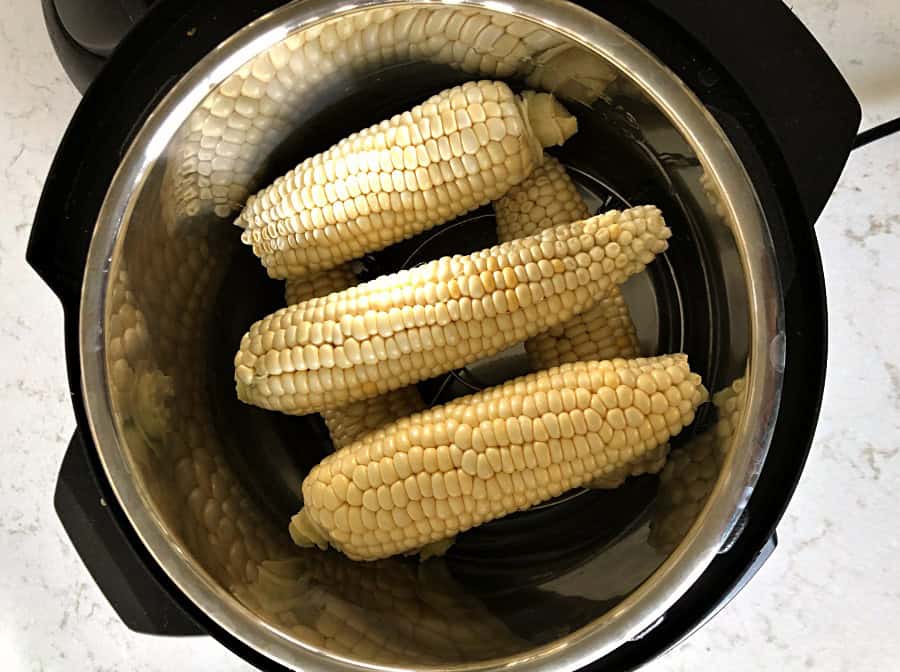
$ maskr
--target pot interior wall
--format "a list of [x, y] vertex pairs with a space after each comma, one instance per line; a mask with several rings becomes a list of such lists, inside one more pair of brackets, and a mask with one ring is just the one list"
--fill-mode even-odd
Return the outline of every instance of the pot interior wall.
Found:
[[[333, 448], [320, 416], [288, 417], [241, 404], [235, 397], [232, 359], [248, 325], [283, 305], [283, 282], [270, 280], [231, 222], [247, 194], [348, 134], [408, 108], [443, 88], [475, 78], [501, 78], [517, 89], [538, 88], [555, 92], [578, 118], [580, 130], [565, 146], [552, 151], [568, 168], [595, 212], [651, 202], [662, 209], [674, 234], [669, 251], [623, 288], [645, 354], [684, 351], [711, 391], [727, 387], [746, 370], [749, 321], [743, 266], [720, 198], [691, 146], [628, 77], [596, 54], [535, 23], [482, 9], [406, 5], [391, 10], [368, 10], [296, 32], [250, 62], [214, 90], [168, 144], [152, 175], [143, 183], [121, 232], [107, 290], [105, 334], [109, 385], [123, 447], [138, 482], [173, 541], [235, 599], [296, 641], [353, 659], [409, 667], [474, 662], [518, 654], [571, 633], [603, 615], [654, 573], [689, 529], [717, 478], [729, 437], [713, 428], [720, 411], [708, 404], [695, 423], [672, 442], [670, 467], [663, 475], [632, 478], [617, 490], [575, 490], [551, 502], [462, 534], [445, 557], [420, 564], [414, 557], [355, 564], [337, 553], [294, 548], [287, 533], [288, 518], [300, 508], [299, 487], [306, 472]], [[492, 207], [486, 206], [462, 218], [355, 262], [361, 281], [446, 254], [476, 250], [497, 242]], [[520, 347], [419, 387], [427, 402], [439, 403], [528, 370]]]

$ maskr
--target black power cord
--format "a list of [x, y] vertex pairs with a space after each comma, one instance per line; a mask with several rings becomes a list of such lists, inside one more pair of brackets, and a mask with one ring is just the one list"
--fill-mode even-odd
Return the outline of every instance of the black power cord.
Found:
[[900, 131], [900, 117], [894, 119], [874, 127], [857, 135], [852, 149], [857, 149], [875, 141], [879, 140], [899, 131]]

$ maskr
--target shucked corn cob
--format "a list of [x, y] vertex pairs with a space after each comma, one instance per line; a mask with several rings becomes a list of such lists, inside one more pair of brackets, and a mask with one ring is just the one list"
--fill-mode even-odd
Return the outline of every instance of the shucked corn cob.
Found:
[[[336, 450], [360, 438], [367, 433], [399, 418], [423, 410], [425, 406], [417, 389], [413, 385], [367, 399], [354, 402], [337, 409], [326, 410], [321, 413]], [[357, 284], [357, 277], [346, 264], [305, 278], [287, 280], [285, 288], [286, 302], [291, 305], [344, 290]]]
[[616, 75], [605, 61], [538, 24], [462, 6], [426, 7], [387, 7], [343, 17], [292, 35], [251, 60], [212, 92], [187, 121], [171, 151], [164, 183], [169, 195], [164, 201], [170, 226], [183, 226], [196, 216], [228, 217], [241, 206], [273, 150], [293, 129], [299, 116], [314, 106], [322, 90], [333, 85], [337, 76], [363, 75], [387, 64], [409, 60], [445, 64], [478, 77], [503, 78], [516, 74], [526, 76], [529, 87], [559, 94], [590, 104], [599, 97]]
[[394, 423], [327, 457], [309, 473], [302, 486], [304, 507], [291, 522], [291, 534], [298, 545], [334, 546], [353, 559], [371, 560], [408, 552], [518, 510], [525, 509], [644, 456], [693, 421], [694, 411], [707, 395], [699, 376], [691, 373], [684, 354], [647, 359], [577, 362], [523, 377]]
[[494, 202], [498, 239], [506, 241], [531, 235], [537, 232], [557, 225], [581, 220], [591, 216], [588, 207], [563, 165], [553, 156], [544, 153], [541, 165], [532, 172], [525, 180]]
[[642, 270], [666, 245], [670, 233], [659, 211], [650, 205], [622, 212], [614, 211], [465, 256], [447, 257], [365, 283], [345, 291], [285, 308], [254, 324], [243, 338], [234, 362], [238, 396], [247, 403], [292, 414], [303, 414], [341, 406], [356, 400], [368, 398], [462, 366], [530, 337], [587, 308], [615, 284]]
[[[626, 305], [617, 286], [594, 305], [594, 307], [526, 342], [526, 349], [536, 369], [547, 368], [571, 361], [602, 359], [618, 357], [629, 358], [639, 354], [636, 332]], [[527, 178], [494, 203], [499, 240], [504, 241], [531, 235], [550, 227], [587, 218], [590, 214], [589, 208], [561, 163], [551, 156], [545, 156], [544, 163]]]
[[640, 355], [636, 332], [626, 302], [617, 286], [607, 296], [599, 300], [593, 308], [580, 314], [569, 320], [538, 335], [526, 342], [525, 346], [531, 362], [536, 370], [568, 362], [617, 357], [631, 357]]
[[236, 223], [245, 228], [241, 240], [251, 246], [272, 277], [287, 278], [322, 271], [404, 239], [488, 203], [525, 178], [542, 161], [542, 147], [562, 143], [577, 130], [577, 121], [549, 94], [527, 92], [518, 97], [503, 82], [470, 82], [437, 94], [410, 111], [352, 135], [325, 152], [309, 158], [255, 196], [251, 196]]

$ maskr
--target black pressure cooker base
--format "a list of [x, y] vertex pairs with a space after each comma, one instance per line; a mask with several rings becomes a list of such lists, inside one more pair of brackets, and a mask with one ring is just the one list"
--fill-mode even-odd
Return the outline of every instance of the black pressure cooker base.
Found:
[[[785, 286], [787, 355], [781, 409], [769, 455], [739, 532], [691, 589], [653, 629], [592, 665], [590, 669], [632, 670], [680, 640], [729, 600], [771, 551], [774, 530], [803, 467], [815, 424], [824, 376], [826, 323], [821, 265], [811, 225], [837, 180], [859, 122], [859, 109], [836, 70], [801, 26], [779, 2], [759, 2], [745, 8], [697, 0], [584, 3], [641, 40], [681, 76], [707, 104], [724, 127], [753, 180], [791, 270]], [[129, 36], [79, 108], [55, 160], [43, 194], [29, 246], [28, 260], [63, 301], [66, 317], [66, 341], [73, 400], [80, 427], [87, 428], [79, 382], [77, 314], [84, 258], [98, 209], [122, 151], [158, 100], [196, 60], [241, 26], [280, 3], [268, 0], [252, 5], [197, 0], [161, 3]], [[129, 625], [148, 631], [176, 633], [191, 627], [171, 626], [166, 605], [175, 604], [205, 631], [261, 669], [282, 669], [224, 631], [182, 595], [143, 548], [109, 489], [88, 434], [83, 444], [76, 435], [61, 472], [57, 503], [60, 516], [93, 575], [120, 613], [128, 613], [128, 601], [141, 600], [142, 621], [125, 618]], [[257, 316], [279, 306], [281, 288], [270, 284], [257, 290]], [[111, 580], [110, 562], [126, 569], [130, 591]], [[84, 534], [78, 511], [99, 521], [94, 537]], [[66, 492], [97, 501], [98, 507], [74, 507]], [[292, 491], [292, 500], [270, 505], [274, 511], [289, 510], [297, 495]], [[766, 33], [767, 49], [760, 54], [755, 36]], [[102, 546], [103, 553], [84, 553], [85, 543]], [[320, 422], [315, 444], [328, 444]], [[653, 479], [636, 479], [634, 487], [647, 488]], [[236, 339], [223, 352], [233, 354]], [[122, 534], [107, 533], [110, 524]], [[59, 222], [67, 223], [62, 237]], [[66, 487], [79, 482], [87, 487]]]

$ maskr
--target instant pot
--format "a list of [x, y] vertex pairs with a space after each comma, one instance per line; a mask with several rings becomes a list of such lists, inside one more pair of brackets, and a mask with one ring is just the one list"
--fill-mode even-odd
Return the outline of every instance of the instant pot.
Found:
[[[261, 670], [455, 669], [631, 670], [664, 652], [704, 623], [735, 595], [776, 548], [776, 527], [801, 473], [814, 432], [824, 382], [827, 344], [825, 291], [814, 227], [856, 139], [861, 110], [843, 78], [797, 18], [778, 0], [734, 4], [703, 0], [362, 0], [233, 1], [42, 0], [48, 28], [65, 69], [84, 95], [48, 175], [30, 239], [28, 260], [63, 303], [69, 383], [78, 426], [61, 466], [55, 508], [80, 556], [123, 622], [134, 631], [170, 635], [210, 635]], [[233, 220], [245, 197], [305, 157], [446, 87], [474, 78], [504, 79], [514, 87], [550, 90], [578, 117], [580, 132], [556, 152], [595, 211], [651, 202], [661, 208], [674, 234], [667, 254], [623, 288], [645, 353], [684, 351], [717, 398], [673, 444], [669, 465], [660, 476], [642, 475], [611, 491], [583, 490], [463, 534], [444, 558], [353, 563], [337, 553], [294, 548], [286, 531], [303, 476], [332, 446], [319, 416], [280, 417], [236, 401], [231, 360], [246, 326], [281, 305], [282, 289], [241, 246]], [[442, 255], [478, 249], [497, 241], [489, 207], [356, 262], [362, 280]], [[424, 398], [434, 402], [514, 375], [522, 360], [514, 353], [420, 385]]]

